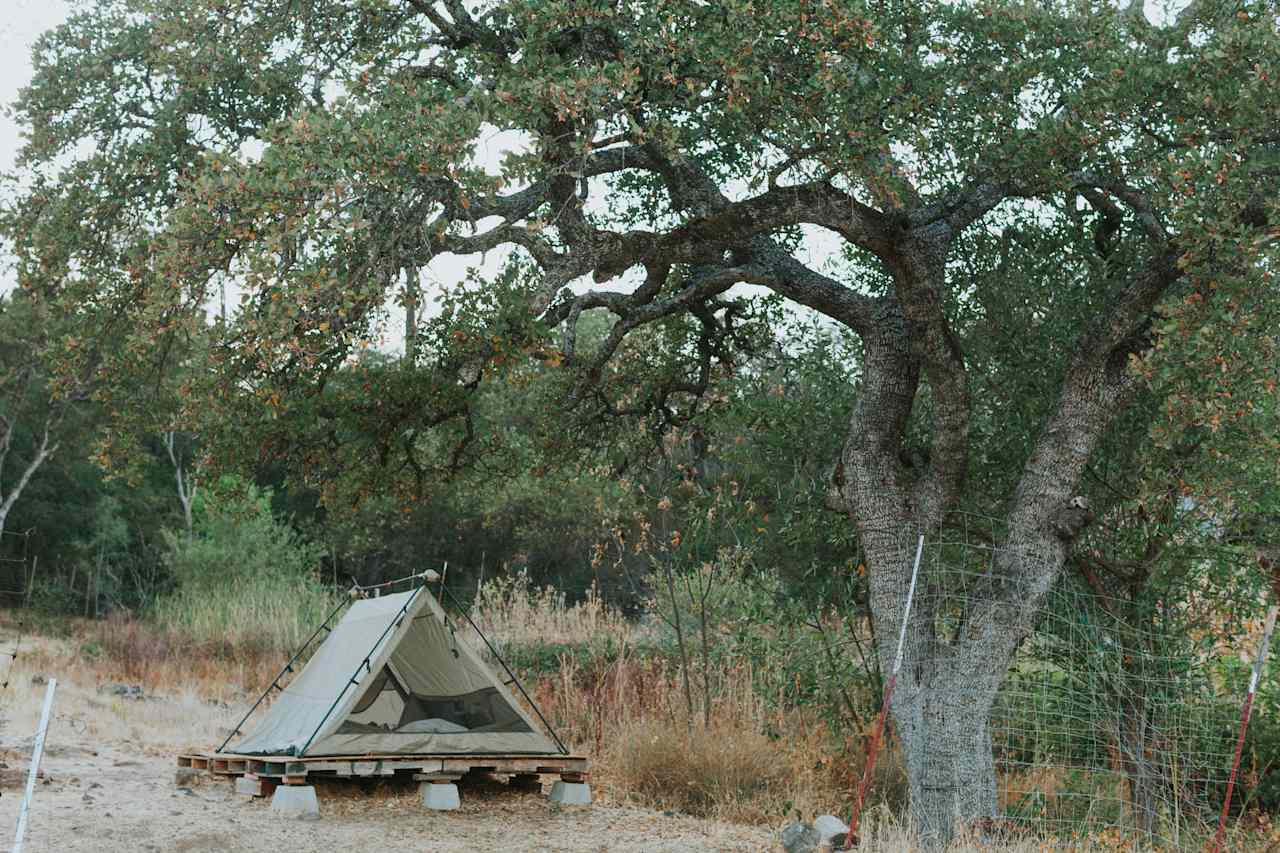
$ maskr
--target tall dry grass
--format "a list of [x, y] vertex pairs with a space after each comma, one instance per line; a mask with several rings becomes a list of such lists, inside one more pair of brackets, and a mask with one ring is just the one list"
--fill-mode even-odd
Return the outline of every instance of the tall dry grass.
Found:
[[114, 615], [104, 620], [62, 619], [54, 627], [46, 623], [38, 630], [21, 626], [25, 621], [20, 614], [0, 613], [0, 630], [5, 652], [17, 651], [22, 669], [35, 673], [67, 674], [76, 680], [96, 687], [116, 683], [142, 687], [145, 693], [191, 693], [212, 702], [239, 703], [247, 696], [264, 689], [284, 662], [279, 650], [261, 646], [227, 647], [205, 645], [182, 633], [131, 617]]
[[596, 586], [592, 585], [581, 600], [570, 603], [565, 592], [550, 586], [538, 587], [532, 584], [526, 573], [493, 578], [482, 584], [473, 602], [470, 618], [498, 648], [537, 645], [591, 645], [612, 639], [621, 643], [636, 642], [644, 635], [634, 623], [603, 601]]
[[[565, 654], [557, 671], [537, 679], [531, 687], [534, 700], [572, 748], [593, 756], [593, 781], [611, 797], [647, 806], [726, 821], [771, 824], [797, 814], [809, 817], [845, 810], [862, 771], [862, 752], [858, 745], [839, 741], [817, 716], [803, 709], [776, 710], [753, 692], [750, 672], [744, 668], [725, 668], [714, 681], [723, 686], [712, 699], [706, 721], [701, 712], [690, 717], [678, 672], [665, 661], [641, 658], [625, 649], [612, 661], [585, 663]], [[904, 776], [894, 754], [883, 757], [876, 770], [875, 801], [898, 802], [905, 795]]]
[[[243, 661], [235, 670], [226, 659], [184, 659], [161, 653], [152, 632], [144, 626], [133, 641], [148, 646], [144, 656], [150, 663], [141, 671], [132, 660], [116, 656], [97, 644], [99, 624], [86, 620], [69, 620], [57, 626], [57, 636], [32, 630], [22, 614], [0, 611], [0, 649], [18, 655], [3, 662], [6, 687], [0, 691], [0, 730], [9, 746], [28, 743], [38, 718], [48, 677], [58, 679], [53, 730], [58, 732], [54, 740], [66, 749], [69, 741], [89, 745], [105, 741], [131, 741], [146, 751], [169, 753], [179, 749], [206, 748], [225, 735], [243, 712], [245, 694], [239, 683], [250, 676]], [[143, 686], [144, 700], [120, 696], [112, 688], [116, 682]]]
[[205, 655], [241, 656], [247, 652], [254, 656], [273, 653], [288, 653], [300, 646], [344, 597], [310, 577], [295, 578], [284, 575], [266, 575], [247, 582], [205, 585], [182, 588], [156, 602], [147, 620]]

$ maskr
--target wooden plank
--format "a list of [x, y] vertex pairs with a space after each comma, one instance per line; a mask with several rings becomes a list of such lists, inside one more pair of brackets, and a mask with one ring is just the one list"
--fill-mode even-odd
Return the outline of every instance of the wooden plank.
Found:
[[275, 762], [316, 761], [330, 761], [436, 759], [474, 759], [477, 765], [498, 760], [538, 761], [545, 764], [582, 763], [589, 760], [586, 756], [553, 754], [474, 753], [468, 754], [446, 753], [373, 753], [314, 756], [264, 755], [247, 755], [235, 753], [215, 753], [216, 757], [233, 759], [256, 760]]
[[493, 754], [459, 755], [419, 754], [410, 755], [370, 754], [358, 756], [246, 756], [233, 753], [215, 753], [208, 755], [185, 754], [178, 756], [179, 766], [206, 768], [221, 774], [252, 774], [275, 777], [302, 775], [309, 773], [331, 773], [341, 776], [387, 776], [406, 771], [464, 773], [471, 771], [510, 774], [542, 774], [587, 773], [589, 766], [588, 758], [581, 756], [528, 756]]
[[413, 771], [426, 772], [435, 772], [443, 769], [443, 762], [438, 759], [418, 759], [414, 760], [380, 761], [384, 774], [391, 775], [397, 772]]
[[372, 762], [330, 761], [326, 760], [298, 761], [289, 764], [289, 768], [298, 767], [305, 768], [306, 772], [315, 773], [320, 772], [331, 773], [341, 776], [391, 776], [398, 772], [411, 771], [431, 772], [443, 769], [440, 759], [417, 759], [415, 760], [384, 760]]
[[259, 776], [279, 777], [287, 774], [286, 770], [287, 766], [287, 762], [265, 761], [261, 761], [251, 760], [247, 762], [246, 772]]
[[350, 772], [350, 762], [328, 761], [313, 761], [303, 762], [299, 761], [294, 763], [303, 765], [309, 772], [336, 772], [341, 771]]
[[378, 775], [393, 775], [394, 770], [383, 771], [382, 762], [376, 761], [351, 762], [351, 775], [359, 777], [368, 777]]
[[456, 769], [486, 769], [493, 772], [508, 773], [557, 773], [567, 771], [585, 772], [587, 764], [585, 759], [557, 761], [550, 761], [545, 758], [503, 758], [458, 757], [442, 759], [443, 769], [449, 770]]
[[417, 773], [412, 776], [413, 780], [421, 782], [424, 781], [436, 783], [456, 782], [461, 778], [463, 774], [455, 773], [435, 772], [437, 773]]
[[481, 760], [463, 759], [444, 759], [442, 762], [442, 770], [447, 772], [454, 771], [465, 773], [474, 770], [496, 770], [496, 763], [487, 763]]

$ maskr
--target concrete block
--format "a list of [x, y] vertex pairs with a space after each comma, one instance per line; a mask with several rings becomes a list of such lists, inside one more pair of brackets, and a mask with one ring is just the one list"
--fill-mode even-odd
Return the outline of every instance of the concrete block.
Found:
[[319, 818], [319, 808], [314, 786], [288, 785], [276, 786], [270, 809], [275, 813], [285, 817], [293, 817], [305, 819]]
[[202, 771], [188, 767], [178, 767], [175, 773], [175, 785], [178, 787], [191, 787], [200, 784], [203, 779]]
[[785, 853], [817, 853], [821, 840], [818, 832], [813, 825], [806, 822], [793, 822], [783, 829], [781, 835], [781, 842]]
[[554, 783], [550, 797], [551, 802], [563, 805], [591, 805], [591, 797], [589, 785], [584, 782], [568, 782], [559, 780]]
[[235, 793], [253, 797], [259, 797], [271, 795], [276, 787], [275, 782], [252, 775], [243, 775], [235, 778]]
[[422, 782], [419, 786], [423, 804], [427, 809], [438, 810], [451, 810], [459, 808], [460, 800], [457, 785], [452, 783], [428, 782]]

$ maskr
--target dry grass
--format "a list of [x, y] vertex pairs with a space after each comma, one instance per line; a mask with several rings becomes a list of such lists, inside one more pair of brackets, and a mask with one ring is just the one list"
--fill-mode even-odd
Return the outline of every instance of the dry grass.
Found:
[[16, 685], [21, 673], [66, 675], [79, 683], [96, 687], [116, 683], [140, 686], [146, 694], [188, 692], [210, 702], [241, 703], [247, 696], [263, 690], [284, 662], [281, 653], [257, 647], [211, 649], [176, 632], [133, 619], [115, 617], [98, 622], [71, 618], [58, 624], [56, 634], [32, 634], [13, 613], [0, 613], [0, 649], [19, 652], [12, 683]]
[[264, 576], [251, 582], [228, 583], [221, 586], [182, 588], [156, 602], [147, 620], [200, 651], [201, 655], [239, 656], [247, 652], [255, 656], [266, 653], [290, 653], [304, 642], [321, 622], [344, 598], [310, 577]]
[[[603, 636], [615, 638], [621, 651], [608, 662], [561, 656], [559, 669], [525, 684], [570, 746], [593, 757], [593, 785], [608, 801], [646, 806], [703, 818], [781, 828], [787, 821], [826, 813], [845, 815], [862, 771], [863, 741], [841, 742], [814, 714], [802, 708], [780, 709], [754, 693], [749, 669], [722, 665], [711, 681], [717, 686], [705, 723], [700, 705], [691, 719], [679, 675], [667, 662], [635, 654], [635, 630], [594, 596], [570, 606], [558, 592], [511, 585], [490, 587], [475, 610], [483, 626], [507, 643], [589, 643]], [[285, 654], [266, 645], [235, 646], [196, 641], [179, 633], [125, 618], [96, 623], [74, 620], [61, 625], [58, 637], [25, 635], [0, 702], [0, 727], [11, 746], [34, 727], [44, 687], [31, 676], [53, 674], [60, 678], [56, 724], [70, 726], [90, 740], [128, 740], [158, 751], [210, 746], [225, 734], [282, 664]], [[892, 746], [879, 756], [860, 851], [919, 850], [917, 841], [896, 817], [905, 807], [905, 773]], [[1004, 804], [1024, 799], [1030, 792], [1056, 797], [1060, 779], [1031, 775], [1001, 779]], [[1001, 842], [961, 840], [952, 850], [1027, 853], [1047, 848], [1033, 839], [1010, 837]], [[1075, 841], [1072, 850], [1136, 850], [1117, 833]], [[135, 701], [99, 691], [112, 682], [137, 684], [165, 701]], [[1264, 849], [1272, 830], [1235, 827], [1236, 849]], [[9, 651], [17, 641], [16, 619], [0, 613], [0, 650]], [[1252, 848], [1246, 832], [1261, 840]]]
[[[845, 810], [861, 774], [862, 751], [856, 744], [839, 744], [825, 726], [803, 710], [774, 711], [752, 691], [750, 673], [739, 669], [719, 674], [725, 687], [714, 697], [707, 720], [699, 709], [691, 720], [678, 673], [670, 671], [662, 662], [635, 658], [625, 653], [607, 665], [584, 666], [565, 656], [557, 673], [533, 683], [533, 697], [571, 746], [594, 756], [593, 780], [613, 797], [656, 808], [726, 821], [771, 825], [796, 814], [808, 817]], [[876, 770], [875, 800], [902, 798], [905, 793], [903, 771], [893, 752], [883, 756]]]
[[534, 587], [525, 573], [512, 576], [493, 578], [482, 585], [471, 612], [471, 618], [490, 640], [501, 647], [538, 644], [594, 644], [610, 639], [622, 642], [635, 642], [639, 634], [635, 625], [603, 601], [593, 584], [581, 601], [569, 604], [565, 593], [550, 586]]
[[19, 656], [4, 673], [8, 685], [0, 694], [0, 728], [8, 745], [23, 748], [35, 729], [49, 676], [58, 679], [51, 731], [65, 727], [81, 742], [128, 741], [146, 745], [147, 751], [162, 752], [204, 746], [220, 732], [226, 733], [243, 712], [242, 693], [218, 680], [213, 668], [199, 665], [181, 671], [177, 666], [164, 672], [169, 681], [163, 688], [153, 681], [144, 691], [145, 699], [128, 698], [111, 693], [110, 686], [129, 670], [125, 663], [80, 654], [82, 642], [77, 636], [55, 638], [25, 634], [19, 646], [16, 622], [7, 616], [0, 616], [0, 646], [7, 652], [17, 647]]
[[723, 724], [681, 726], [654, 719], [643, 719], [624, 724], [611, 732], [608, 771], [619, 787], [644, 804], [698, 816], [714, 816], [728, 820], [748, 822], [775, 819], [787, 813], [795, 795], [790, 757], [777, 743], [757, 731]]

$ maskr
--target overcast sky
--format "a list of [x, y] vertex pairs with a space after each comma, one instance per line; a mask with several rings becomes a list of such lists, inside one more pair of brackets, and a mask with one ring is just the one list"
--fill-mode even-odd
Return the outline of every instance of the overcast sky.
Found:
[[[19, 130], [8, 110], [16, 98], [19, 90], [30, 82], [32, 71], [30, 59], [31, 45], [40, 34], [62, 22], [69, 13], [68, 4], [62, 0], [0, 0], [3, 10], [0, 14], [0, 101], [6, 109], [0, 116], [0, 173], [12, 173], [16, 155], [21, 143]], [[8, 291], [14, 284], [11, 269], [11, 258], [6, 252], [0, 260], [0, 292]]]

